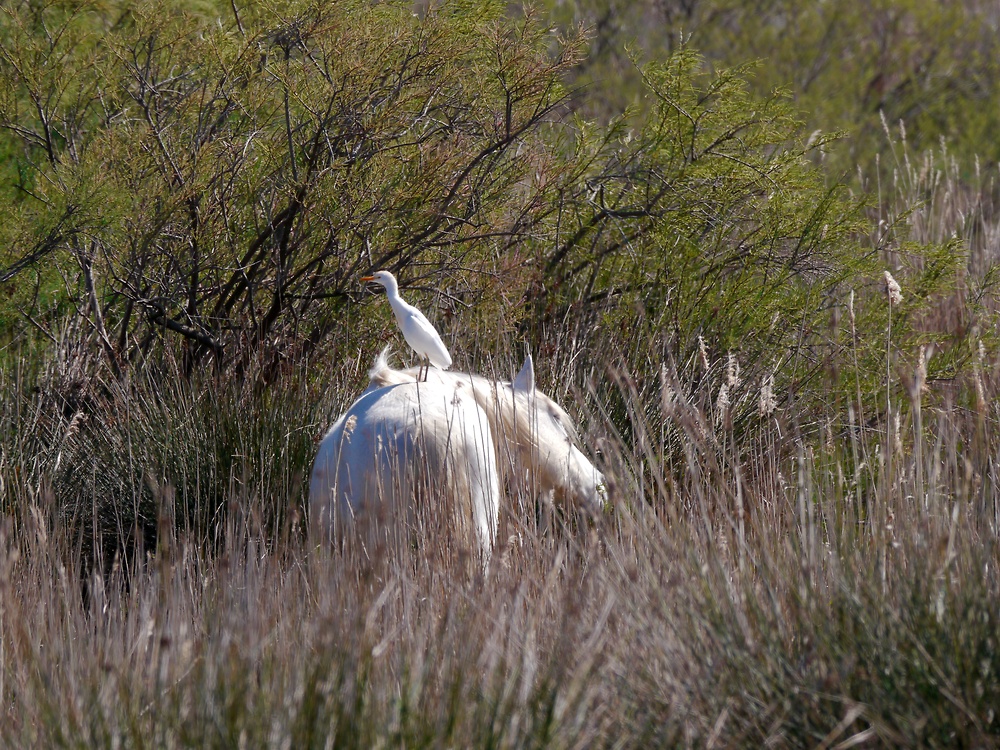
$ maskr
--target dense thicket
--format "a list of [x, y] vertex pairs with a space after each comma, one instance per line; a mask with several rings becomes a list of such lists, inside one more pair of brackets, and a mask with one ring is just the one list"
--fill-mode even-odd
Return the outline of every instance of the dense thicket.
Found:
[[810, 132], [846, 131], [848, 140], [830, 158], [831, 177], [849, 177], [859, 166], [870, 172], [878, 155], [887, 156], [882, 122], [904, 123], [911, 143], [918, 152], [937, 147], [942, 136], [968, 165], [976, 156], [989, 163], [1000, 157], [992, 134], [998, 128], [998, 53], [1000, 16], [993, 4], [976, 0], [945, 2], [938, 0], [851, 0], [833, 3], [772, 0], [749, 2], [743, 0], [580, 0], [541, 3], [564, 26], [582, 22], [594, 29], [590, 50], [575, 74], [601, 92], [601, 96], [581, 98], [580, 107], [594, 117], [607, 118], [641, 99], [641, 77], [637, 63], [662, 57], [687, 44], [699, 50], [713, 66], [724, 68], [754, 60], [761, 62], [750, 84], [761, 95], [778, 88], [789, 91]]
[[17, 213], [7, 225], [9, 253], [3, 278], [30, 290], [33, 276], [44, 286], [61, 277], [69, 283], [71, 300], [91, 322], [114, 370], [145, 356], [162, 336], [184, 339], [189, 370], [209, 357], [218, 370], [241, 365], [262, 350], [269, 359], [302, 357], [338, 327], [344, 345], [355, 345], [343, 323], [357, 323], [358, 275], [374, 267], [411, 267], [439, 283], [458, 268], [482, 269], [482, 259], [524, 241], [551, 202], [541, 177], [561, 179], [538, 135], [563, 97], [560, 76], [575, 59], [572, 40], [551, 57], [542, 48], [543, 35], [536, 23], [509, 24], [490, 6], [442, 11], [420, 21], [403, 5], [338, 4], [333, 8], [287, 5], [218, 18], [209, 10], [181, 13], [157, 2], [106, 7], [25, 5], [12, 11], [5, 51], [3, 125], [14, 140], [23, 185]]
[[[29, 312], [53, 297], [85, 318], [114, 373], [143, 358], [165, 337], [183, 340], [187, 372], [209, 359], [217, 369], [241, 368], [257, 354], [273, 362], [307, 356], [320, 344], [354, 348], [367, 330], [360, 313], [358, 275], [374, 267], [406, 269], [405, 282], [429, 280], [439, 292], [433, 303], [455, 317], [450, 333], [462, 350], [470, 330], [491, 342], [516, 329], [537, 349], [566, 338], [569, 317], [578, 349], [595, 345], [600, 324], [632, 328], [635, 302], [643, 302], [653, 340], [672, 337], [682, 353], [702, 334], [726, 347], [788, 346], [753, 334], [788, 330], [778, 322], [819, 306], [819, 297], [855, 269], [853, 206], [805, 157], [828, 144], [822, 137], [807, 142], [782, 97], [752, 95], [743, 69], [707, 76], [687, 48], [644, 70], [641, 84], [649, 107], [593, 126], [569, 114], [563, 83], [579, 60], [580, 40], [554, 38], [535, 17], [508, 20], [500, 7], [446, 5], [418, 19], [403, 5], [288, 6], [233, 15], [167, 13], [161, 4], [65, 7], [28, 4], [12, 10], [5, 44], [2, 122], [18, 174], [14, 213], [6, 225], [3, 279], [20, 308]], [[732, 313], [720, 326], [714, 316], [723, 307]]]
[[[825, 176], [808, 156], [829, 146], [827, 138], [806, 137], [783, 96], [752, 94], [745, 69], [706, 74], [696, 53], [685, 48], [642, 70], [646, 107], [598, 125], [573, 115], [564, 83], [580, 60], [581, 38], [553, 36], [535, 15], [507, 17], [503, 4], [444, 5], [418, 17], [404, 4], [286, 4], [235, 12], [230, 8], [182, 12], [154, 2], [102, 5], [26, 4], [9, 7], [3, 41], [0, 124], [17, 173], [4, 238], [2, 277], [9, 301], [3, 321], [9, 337], [43, 334], [86, 361], [54, 368], [66, 377], [45, 387], [68, 425], [80, 416], [80, 452], [60, 452], [57, 494], [73, 509], [148, 506], [146, 470], [185, 488], [185, 508], [218, 507], [224, 494], [214, 469], [193, 485], [217, 489], [192, 499], [186, 461], [162, 451], [137, 462], [118, 460], [137, 439], [108, 412], [109, 398], [144, 402], [129, 390], [177, 355], [182, 375], [273, 379], [279, 369], [325, 358], [334, 382], [387, 338], [385, 313], [363, 304], [359, 275], [382, 266], [396, 270], [410, 289], [433, 287], [435, 294], [416, 297], [439, 321], [460, 364], [511, 355], [511, 341], [524, 342], [566, 385], [599, 376], [610, 362], [655, 386], [665, 356], [683, 364], [702, 346], [743, 357], [748, 385], [773, 376], [778, 361], [801, 390], [818, 371], [826, 306], [872, 267], [859, 250], [857, 202]], [[79, 472], [101, 477], [100, 501], [80, 489]], [[217, 442], [221, 478], [230, 474], [232, 445]], [[608, 357], [576, 368], [582, 354], [604, 348]], [[623, 430], [629, 418], [624, 408], [612, 407]]]

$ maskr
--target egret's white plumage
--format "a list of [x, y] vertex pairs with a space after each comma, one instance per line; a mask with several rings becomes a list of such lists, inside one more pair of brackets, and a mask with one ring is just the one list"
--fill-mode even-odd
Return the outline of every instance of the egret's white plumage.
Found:
[[420, 310], [406, 302], [400, 296], [397, 282], [392, 273], [382, 270], [370, 276], [362, 277], [362, 281], [376, 282], [385, 288], [388, 299], [405, 340], [418, 355], [440, 369], [446, 369], [452, 365], [452, 357], [437, 331]]

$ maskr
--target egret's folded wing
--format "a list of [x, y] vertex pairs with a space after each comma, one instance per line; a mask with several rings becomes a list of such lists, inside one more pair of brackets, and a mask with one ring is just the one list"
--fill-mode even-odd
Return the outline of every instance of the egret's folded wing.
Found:
[[451, 362], [451, 356], [437, 331], [425, 317], [418, 311], [414, 311], [406, 322], [408, 330], [404, 330], [404, 337], [412, 337], [411, 345], [416, 349], [418, 344], [423, 353], [427, 355], [431, 362], [442, 368], [450, 366]]

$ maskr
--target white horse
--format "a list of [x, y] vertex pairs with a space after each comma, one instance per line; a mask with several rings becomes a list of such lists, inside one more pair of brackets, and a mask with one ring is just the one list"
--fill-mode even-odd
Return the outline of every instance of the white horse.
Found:
[[599, 515], [607, 498], [603, 476], [575, 445], [576, 433], [568, 416], [555, 402], [535, 388], [533, 364], [529, 355], [514, 382], [492, 381], [477, 375], [430, 370], [426, 382], [417, 382], [419, 369], [395, 370], [389, 367], [383, 350], [370, 373], [370, 386], [334, 425], [320, 444], [310, 483], [310, 511], [315, 527], [329, 535], [338, 527], [365, 515], [393, 513], [412, 505], [414, 484], [434, 484], [438, 496], [451, 503], [458, 529], [466, 529], [471, 521], [484, 558], [488, 558], [497, 533], [500, 474], [513, 493], [535, 495], [545, 502], [561, 502]]

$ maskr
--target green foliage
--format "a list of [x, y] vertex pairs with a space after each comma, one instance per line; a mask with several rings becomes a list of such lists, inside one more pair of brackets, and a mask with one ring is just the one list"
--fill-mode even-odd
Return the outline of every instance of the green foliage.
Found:
[[996, 21], [992, 8], [980, 3], [943, 3], [936, 0], [892, 0], [819, 3], [796, 0], [716, 0], [620, 3], [610, 0], [541, 3], [555, 21], [566, 28], [581, 22], [595, 29], [591, 51], [576, 75], [599, 92], [582, 105], [590, 116], [606, 119], [641, 101], [639, 75], [625, 49], [645, 60], [657, 60], [687, 43], [702, 52], [714, 67], [729, 68], [757, 59], [763, 62], [751, 85], [763, 96], [778, 88], [790, 90], [797, 109], [807, 116], [807, 131], [848, 131], [850, 139], [830, 157], [830, 175], [852, 174], [859, 164], [868, 172], [878, 154], [884, 151], [881, 115], [892, 124], [904, 120], [913, 146], [919, 152], [935, 147], [945, 137], [968, 164], [975, 155], [994, 162], [1000, 153], [993, 137], [1000, 116], [992, 105], [997, 96], [998, 68]]
[[[640, 382], [645, 411], [656, 408], [661, 369], [670, 362], [690, 371], [704, 346], [712, 368], [733, 354], [742, 366], [743, 397], [779, 368], [805, 406], [817, 394], [825, 397], [828, 386], [822, 381], [831, 303], [857, 280], [882, 274], [872, 255], [863, 252], [859, 230], [864, 226], [862, 204], [841, 186], [831, 187], [811, 156], [829, 145], [829, 138], [806, 139], [784, 95], [759, 98], [746, 83], [751, 67], [711, 74], [704, 71], [701, 56], [686, 48], [643, 70], [643, 83], [649, 102], [645, 110], [619, 117], [606, 130], [580, 125], [577, 162], [584, 166], [559, 211], [548, 220], [555, 243], [538, 262], [545, 270], [533, 300], [535, 335], [539, 350], [563, 367], [586, 351], [605, 351], [606, 360]], [[598, 386], [603, 399], [617, 399], [606, 381]], [[621, 429], [628, 431], [626, 409], [617, 407]], [[707, 376], [718, 390], [722, 366]], [[602, 362], [588, 372], [602, 380]]]
[[[889, 314], [876, 289], [884, 266], [865, 248], [863, 204], [820, 169], [832, 138], [806, 134], [785, 93], [756, 94], [752, 82], [764, 69], [750, 64], [715, 72], [688, 46], [636, 70], [645, 104], [603, 125], [570, 118], [562, 80], [578, 61], [580, 39], [555, 40], [534, 15], [508, 19], [501, 4], [448, 4], [417, 18], [406, 5], [356, 3], [322, 7], [294, 2], [214, 15], [210, 5], [179, 14], [154, 1], [127, 5], [18, 6], [7, 11], [13, 22], [3, 39], [4, 78], [0, 125], [19, 145], [32, 172], [6, 226], [8, 317], [16, 311], [54, 338], [88, 353], [81, 377], [108, 383], [62, 416], [90, 420], [86, 451], [59, 465], [58, 494], [70, 514], [102, 501], [73, 494], [81, 475], [101, 475], [104, 527], [138, 525], [153, 535], [158, 517], [151, 486], [175, 486], [203, 530], [214, 522], [224, 494], [244, 470], [226, 456], [245, 455], [237, 423], [255, 423], [256, 408], [205, 400], [207, 367], [233, 389], [248, 376], [281, 383], [283, 368], [331, 351], [337, 373], [374, 350], [385, 326], [356, 303], [360, 273], [385, 266], [437, 281], [434, 290], [448, 308], [442, 329], [465, 363], [488, 361], [493, 342], [505, 352], [521, 339], [565, 388], [590, 378], [623, 435], [659, 409], [663, 374], [697, 375], [700, 398], [711, 404], [723, 386], [741, 425], [752, 422], [756, 389], [775, 380], [809, 419], [847, 393], [866, 414], [879, 414], [885, 361], [915, 342], [939, 344], [938, 371], [961, 363], [965, 344], [917, 326], [920, 315], [954, 288], [962, 269], [952, 244], [909, 244], [904, 234], [884, 234], [875, 250], [913, 259], [891, 341], [884, 337]], [[637, 380], [637, 413], [603, 377], [609, 366]], [[105, 418], [132, 402], [145, 407], [137, 429]], [[853, 289], [859, 295], [847, 344], [836, 321]], [[71, 383], [51, 380], [55, 401], [74, 401]], [[190, 394], [172, 384], [175, 355], [182, 378], [196, 378]], [[47, 49], [59, 69], [32, 73]], [[579, 368], [582, 353], [605, 352]], [[264, 522], [278, 529], [281, 513]], [[212, 421], [219, 409], [234, 416]]]
[[[351, 315], [358, 275], [372, 267], [426, 265], [437, 273], [478, 264], [490, 244], [518, 242], [536, 223], [542, 189], [526, 187], [525, 177], [546, 158], [535, 133], [563, 100], [559, 77], [576, 58], [574, 40], [549, 57], [547, 33], [534, 23], [509, 24], [498, 7], [456, 6], [416, 19], [406, 4], [343, 3], [322, 7], [293, 3], [257, 8], [225, 24], [149, 2], [130, 4], [120, 23], [110, 24], [111, 8], [100, 14], [107, 26], [80, 51], [60, 56], [61, 69], [41, 80], [31, 75], [40, 41], [29, 9], [14, 9], [16, 37], [5, 47], [6, 71], [0, 122], [30, 156], [32, 192], [10, 226], [5, 282], [28, 268], [59, 268], [112, 360], [125, 364], [147, 355], [164, 332], [184, 338], [189, 348], [189, 367], [211, 356], [218, 367], [243, 366], [262, 348], [278, 356], [302, 356]], [[81, 10], [70, 19], [90, 29], [90, 14]], [[37, 100], [46, 104], [36, 112], [20, 105]]]

